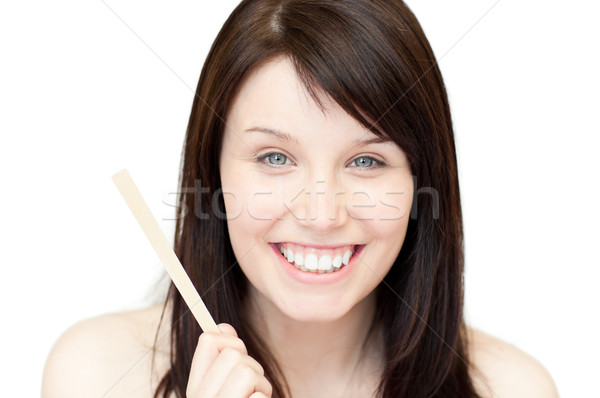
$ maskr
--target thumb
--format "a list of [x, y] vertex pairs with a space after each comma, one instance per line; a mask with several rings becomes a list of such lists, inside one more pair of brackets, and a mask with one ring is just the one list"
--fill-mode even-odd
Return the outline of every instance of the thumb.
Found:
[[233, 327], [233, 326], [227, 323], [221, 323], [217, 325], [221, 333], [222, 333], [236, 337], [238, 337], [237, 333]]

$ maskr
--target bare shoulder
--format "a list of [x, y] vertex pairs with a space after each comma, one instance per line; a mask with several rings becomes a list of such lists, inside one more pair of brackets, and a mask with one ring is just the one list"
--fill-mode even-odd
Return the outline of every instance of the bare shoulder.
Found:
[[468, 328], [470, 347], [469, 351], [471, 358], [472, 366], [471, 373], [477, 389], [483, 397], [503, 398], [507, 397], [514, 398], [558, 398], [558, 393], [554, 382], [548, 371], [535, 359], [515, 346], [476, 329]]
[[63, 398], [88, 396], [119, 397], [152, 397], [152, 392], [167, 369], [168, 357], [168, 327], [170, 320], [167, 310], [159, 332], [153, 370], [152, 365], [154, 341], [163, 307], [162, 304], [138, 310], [103, 315], [78, 322], [63, 333], [54, 345], [46, 362], [42, 384], [42, 398]]

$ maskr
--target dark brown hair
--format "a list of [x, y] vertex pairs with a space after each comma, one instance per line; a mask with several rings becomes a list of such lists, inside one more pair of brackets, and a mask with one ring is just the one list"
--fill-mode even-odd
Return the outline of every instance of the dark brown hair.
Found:
[[[213, 203], [214, 194], [221, 187], [218, 164], [226, 116], [236, 92], [250, 71], [276, 56], [287, 57], [314, 100], [321, 106], [317, 93], [324, 92], [339, 104], [344, 110], [376, 135], [389, 137], [407, 154], [415, 181], [415, 197], [404, 245], [391, 269], [377, 288], [377, 309], [373, 324], [382, 325], [385, 350], [385, 367], [378, 390], [378, 397], [477, 397], [469, 372], [466, 329], [463, 318], [463, 232], [455, 149], [451, 117], [445, 87], [432, 50], [416, 18], [401, 0], [248, 0], [241, 2], [225, 23], [213, 44], [201, 73], [185, 139], [180, 178], [179, 215], [175, 235], [175, 251], [216, 322], [231, 323], [245, 343], [250, 355], [263, 365], [266, 376], [273, 386], [273, 397], [282, 398], [290, 395], [279, 367], [258, 334], [252, 331], [243, 308], [249, 282], [236, 262], [227, 231], [222, 197]], [[201, 330], [176, 289], [171, 285], [168, 298], [173, 304], [171, 339], [171, 366], [155, 392], [155, 397], [172, 394], [184, 398], [193, 355]], [[188, 192], [199, 180], [209, 193]], [[424, 186], [430, 193], [418, 190]]]

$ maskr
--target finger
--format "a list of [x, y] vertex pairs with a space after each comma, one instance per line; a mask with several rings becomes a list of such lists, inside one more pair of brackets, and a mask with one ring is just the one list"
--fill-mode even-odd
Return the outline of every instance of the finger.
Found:
[[243, 364], [238, 364], [228, 376], [217, 395], [217, 397], [243, 397], [254, 396], [256, 392], [264, 394], [262, 396], [270, 397], [272, 393], [272, 386], [265, 377], [257, 373], [254, 369]]
[[236, 337], [238, 337], [236, 330], [233, 327], [233, 326], [227, 323], [221, 323], [217, 325], [220, 331], [223, 333]]
[[201, 396], [214, 396], [220, 390], [227, 379], [236, 368], [241, 365], [251, 370], [261, 376], [265, 373], [262, 366], [255, 360], [249, 356], [241, 353], [233, 348], [225, 347], [210, 367], [204, 377], [203, 381], [197, 391], [201, 392]]
[[227, 374], [229, 374], [237, 364], [244, 364], [252, 368], [256, 372], [261, 375], [264, 375], [264, 371], [261, 365], [253, 358], [246, 354], [242, 353], [235, 349], [231, 347], [225, 347], [221, 352], [217, 358], [213, 363], [211, 369], [207, 375], [212, 372], [212, 368], [215, 368], [219, 366], [223, 366], [225, 368], [229, 367]]
[[239, 338], [223, 333], [219, 333], [205, 332], [200, 335], [195, 351], [192, 362], [189, 376], [188, 387], [190, 391], [197, 390], [202, 383], [206, 373], [216, 359], [224, 348], [229, 347], [238, 351], [242, 354], [247, 355], [247, 351], [245, 345]]
[[268, 396], [261, 392], [255, 392], [248, 398], [270, 398], [270, 395]]

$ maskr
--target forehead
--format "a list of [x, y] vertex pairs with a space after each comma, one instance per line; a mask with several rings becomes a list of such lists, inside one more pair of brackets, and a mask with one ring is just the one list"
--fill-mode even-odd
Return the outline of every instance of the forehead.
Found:
[[254, 69], [242, 84], [231, 105], [227, 118], [227, 123], [230, 128], [239, 132], [258, 126], [276, 129], [289, 132], [295, 135], [304, 136], [329, 131], [333, 135], [343, 132], [346, 137], [355, 135], [360, 136], [375, 136], [344, 111], [336, 102], [331, 99], [322, 90], [319, 99], [325, 109], [321, 109], [310, 95], [297, 75], [292, 63], [286, 58], [281, 57], [270, 61]]

